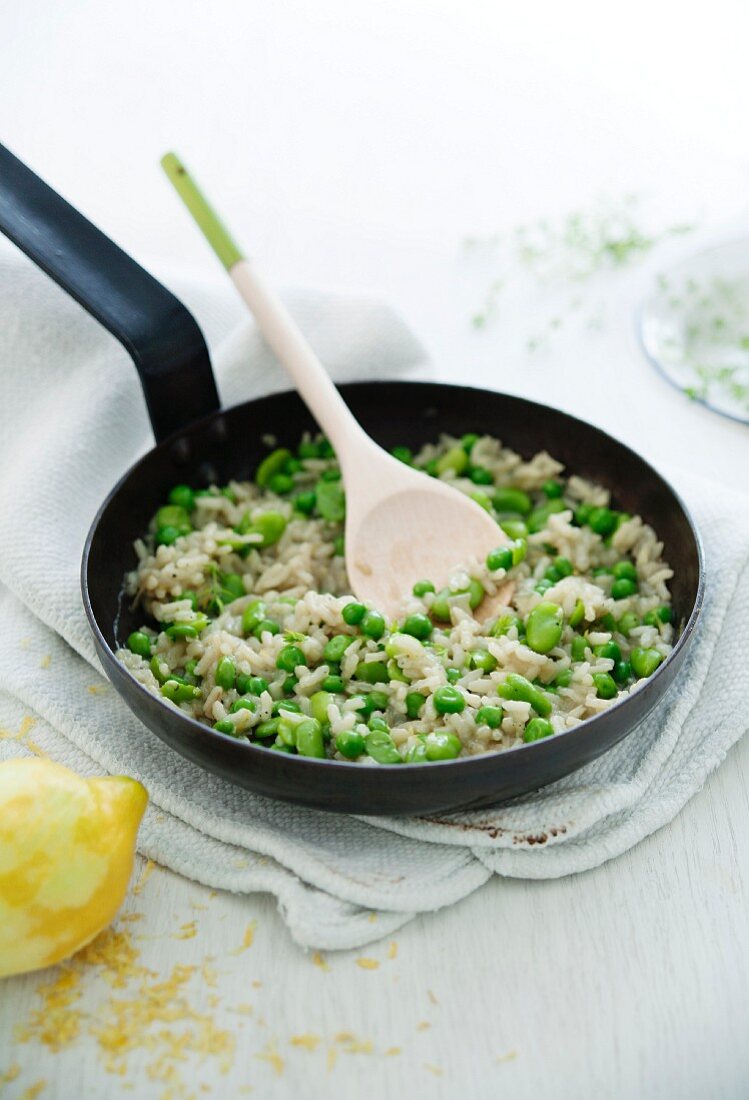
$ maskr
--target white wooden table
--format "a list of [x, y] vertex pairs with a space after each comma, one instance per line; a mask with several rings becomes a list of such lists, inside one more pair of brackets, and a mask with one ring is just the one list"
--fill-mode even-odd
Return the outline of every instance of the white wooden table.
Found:
[[[268, 271], [280, 281], [341, 286], [378, 293], [397, 303], [434, 355], [436, 377], [459, 377], [553, 402], [606, 426], [658, 463], [676, 463], [744, 489], [749, 465], [749, 431], [680, 400], [643, 362], [632, 334], [632, 310], [648, 281], [648, 267], [610, 291], [607, 328], [596, 336], [571, 325], [542, 355], [527, 356], [523, 343], [540, 314], [536, 302], [479, 335], [466, 322], [485, 285], [459, 248], [461, 236], [584, 203], [601, 190], [650, 192], [667, 220], [701, 213], [740, 222], [747, 146], [736, 148], [748, 86], [738, 14], [728, 2], [711, 5], [711, 23], [683, 27], [678, 7], [637, 4], [614, 35], [601, 29], [598, 4], [549, 5], [542, 19], [477, 3], [359, 5], [332, 0], [314, 6], [159, 3], [52, 5], [3, 13], [12, 33], [0, 36], [0, 91], [4, 140], [131, 250], [163, 271], [176, 264], [207, 272], [213, 262], [155, 170], [159, 153], [174, 143]], [[43, 1003], [37, 989], [55, 973], [14, 979], [0, 986], [0, 1068], [13, 1078], [0, 1087], [2, 1097], [241, 1096], [305, 1097], [478, 1098], [740, 1098], [749, 1094], [749, 826], [749, 743], [743, 742], [673, 823], [616, 861], [581, 876], [552, 882], [494, 880], [458, 906], [418, 919], [375, 947], [315, 959], [294, 946], [269, 898], [219, 896], [158, 868], [129, 897], [120, 927], [155, 976], [143, 976], [148, 992], [178, 966], [196, 967], [169, 1002], [183, 998], [195, 1018], [160, 1027], [162, 1032], [214, 1028], [214, 1053], [179, 1061], [169, 1034], [125, 1053], [123, 1076], [109, 1071], [93, 1026], [106, 1022], [113, 997], [130, 1003], [139, 980], [113, 990], [99, 965], [87, 968], [65, 1021], [80, 1009], [80, 1036], [59, 1051], [14, 1037]], [[674, 19], [683, 31], [677, 52], [670, 36]], [[42, 1018], [53, 1028], [57, 1017], [47, 1001]]]

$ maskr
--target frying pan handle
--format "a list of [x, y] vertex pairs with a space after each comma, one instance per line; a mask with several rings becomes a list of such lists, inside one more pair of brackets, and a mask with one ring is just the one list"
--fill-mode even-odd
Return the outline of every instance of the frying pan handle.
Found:
[[121, 342], [132, 358], [139, 375], [156, 441], [160, 442], [177, 429], [219, 408], [219, 400], [205, 340], [194, 318], [181, 302], [3, 146], [0, 144], [0, 230]]

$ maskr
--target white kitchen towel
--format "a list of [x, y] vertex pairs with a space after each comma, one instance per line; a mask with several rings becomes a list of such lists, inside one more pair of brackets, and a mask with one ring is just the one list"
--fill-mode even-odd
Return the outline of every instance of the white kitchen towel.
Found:
[[[77, 575], [84, 536], [100, 501], [123, 470], [151, 444], [146, 414], [133, 366], [116, 343], [32, 266], [5, 253], [0, 263], [0, 758], [41, 750], [83, 773], [124, 772], [142, 779], [152, 799], [140, 835], [140, 850], [154, 860], [209, 885], [242, 893], [272, 891], [294, 938], [303, 945], [333, 949], [356, 946], [388, 934], [416, 914], [453, 903], [483, 884], [492, 873], [541, 879], [589, 869], [622, 852], [672, 818], [745, 730], [749, 671], [734, 656], [746, 643], [749, 618], [749, 524], [745, 499], [693, 478], [670, 472], [697, 516], [705, 543], [709, 584], [701, 628], [674, 688], [636, 732], [599, 760], [556, 784], [496, 810], [423, 819], [365, 819], [327, 815], [266, 800], [208, 775], [167, 748], [134, 718], [100, 672], [81, 605]], [[305, 293], [288, 301], [336, 379], [393, 375], [419, 368], [424, 354], [404, 326], [386, 309], [367, 301]], [[283, 376], [226, 290], [174, 284], [195, 308], [217, 349], [213, 359], [225, 404], [285, 385]]]

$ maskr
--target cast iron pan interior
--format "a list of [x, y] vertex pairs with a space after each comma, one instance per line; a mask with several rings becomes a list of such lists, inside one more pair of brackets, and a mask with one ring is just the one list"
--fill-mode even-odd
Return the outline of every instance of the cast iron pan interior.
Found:
[[666, 482], [639, 456], [598, 429], [555, 410], [514, 397], [465, 387], [403, 381], [342, 385], [341, 393], [367, 431], [386, 448], [402, 443], [415, 448], [443, 433], [492, 433], [527, 458], [543, 448], [564, 462], [568, 470], [601, 482], [611, 490], [614, 504], [651, 522], [663, 540], [665, 556], [675, 570], [671, 591], [681, 636], [673, 652], [641, 689], [571, 731], [507, 752], [427, 765], [372, 767], [289, 756], [236, 740], [207, 728], [141, 686], [114, 657], [115, 649], [142, 620], [122, 596], [123, 577], [136, 565], [133, 545], [174, 483], [187, 482], [197, 488], [250, 476], [266, 450], [260, 439], [270, 433], [283, 445], [294, 446], [303, 432], [316, 426], [295, 392], [278, 393], [218, 412], [218, 397], [203, 336], [186, 307], [8, 151], [0, 145], [0, 228], [125, 345], [138, 371], [158, 445], [128, 471], [103, 504], [88, 535], [82, 562], [83, 599], [101, 662], [114, 685], [138, 717], [167, 744], [206, 769], [260, 794], [320, 809], [363, 814], [420, 814], [490, 806], [558, 779], [595, 758], [631, 732], [667, 690], [686, 652], [702, 603], [703, 575], [699, 538], [683, 504]]

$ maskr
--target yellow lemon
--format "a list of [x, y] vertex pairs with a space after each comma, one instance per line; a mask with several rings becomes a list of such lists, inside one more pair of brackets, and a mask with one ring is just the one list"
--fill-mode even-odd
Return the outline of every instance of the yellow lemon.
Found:
[[80, 949], [112, 921], [125, 896], [133, 865], [136, 834], [147, 803], [147, 793], [138, 781], [122, 776], [85, 779], [47, 759], [16, 759], [0, 764], [0, 977], [45, 967], [60, 961]]

